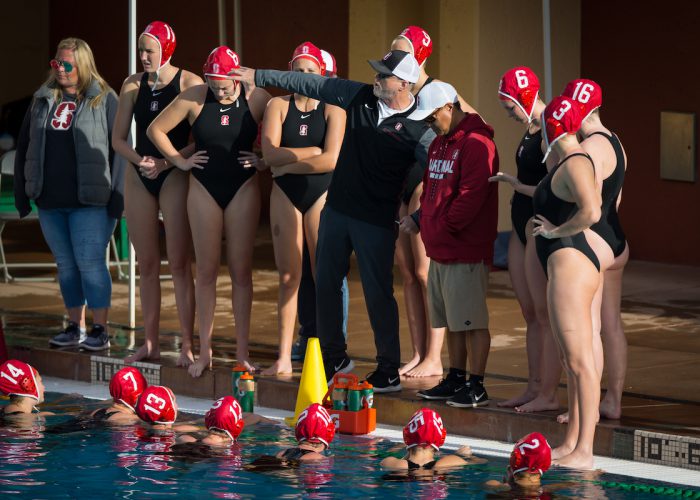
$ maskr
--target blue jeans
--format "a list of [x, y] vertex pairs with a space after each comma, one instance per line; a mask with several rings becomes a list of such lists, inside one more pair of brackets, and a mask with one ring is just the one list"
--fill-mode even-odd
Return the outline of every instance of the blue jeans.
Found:
[[110, 308], [112, 283], [106, 261], [106, 249], [117, 222], [114, 218], [108, 216], [106, 207], [84, 207], [63, 209], [38, 209], [39, 219], [43, 234], [57, 263], [59, 284], [66, 309], [80, 307], [87, 303], [89, 309]]

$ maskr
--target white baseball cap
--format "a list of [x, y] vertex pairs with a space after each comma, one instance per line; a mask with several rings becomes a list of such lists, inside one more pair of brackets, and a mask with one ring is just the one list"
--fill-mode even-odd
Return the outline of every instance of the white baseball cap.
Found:
[[440, 108], [449, 103], [454, 103], [458, 101], [458, 95], [456, 89], [451, 85], [447, 83], [439, 81], [433, 81], [422, 88], [416, 98], [417, 103], [417, 107], [407, 118], [418, 121], [423, 120], [432, 114], [436, 109]]

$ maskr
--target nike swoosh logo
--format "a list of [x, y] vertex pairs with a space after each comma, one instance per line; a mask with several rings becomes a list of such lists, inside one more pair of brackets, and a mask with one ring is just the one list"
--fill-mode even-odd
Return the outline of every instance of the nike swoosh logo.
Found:
[[475, 400], [478, 402], [486, 393], [485, 392], [478, 396], [475, 396]]
[[308, 116], [312, 116], [310, 114], [304, 115], [302, 113], [301, 118], [302, 119], [304, 119], [310, 117]]
[[334, 369], [336, 372], [340, 370], [344, 363], [342, 361], [338, 366], [334, 366]]
[[366, 103], [363, 105], [368, 109], [373, 109], [375, 108], [371, 107]]
[[224, 112], [227, 111], [231, 109], [231, 107], [227, 107], [229, 108], [220, 108], [220, 112]]
[[163, 92], [161, 91], [157, 92], [153, 92], [152, 95], [155, 96], [159, 95]]
[[388, 382], [390, 383], [388, 384], [393, 384], [395, 382], [400, 378], [398, 377], [394, 377], [396, 378], [389, 378]]

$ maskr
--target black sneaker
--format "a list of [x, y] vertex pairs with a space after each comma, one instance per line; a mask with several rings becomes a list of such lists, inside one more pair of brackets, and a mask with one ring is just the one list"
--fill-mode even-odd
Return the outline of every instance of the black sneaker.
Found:
[[366, 379], [373, 387], [375, 393], [380, 393], [397, 392], [402, 390], [398, 369], [391, 373], [386, 372], [378, 368], [377, 370], [369, 374]]
[[85, 332], [81, 331], [78, 324], [71, 321], [67, 327], [48, 341], [50, 345], [61, 347], [76, 346], [86, 338]]
[[98, 351], [106, 349], [110, 347], [109, 336], [102, 325], [93, 325], [93, 327], [86, 339], [79, 344], [81, 348], [93, 351]]
[[291, 361], [303, 361], [305, 357], [305, 353], [308, 341], [308, 338], [303, 336], [299, 336], [297, 341], [293, 344], [291, 354]]
[[482, 384], [477, 383], [475, 384], [466, 386], [466, 390], [460, 391], [451, 399], [447, 401], [447, 404], [454, 407], [475, 408], [481, 406], [485, 406], [489, 404], [489, 398], [487, 392]]
[[350, 373], [354, 368], [354, 364], [352, 360], [346, 355], [344, 357], [326, 361], [324, 361], [324, 365], [327, 384], [329, 387], [332, 384], [334, 375], [337, 373]]
[[446, 378], [441, 380], [435, 387], [418, 391], [417, 395], [422, 398], [428, 400], [447, 400], [452, 398], [459, 392], [466, 388], [468, 384], [464, 377], [458, 377], [452, 374], [448, 374]]

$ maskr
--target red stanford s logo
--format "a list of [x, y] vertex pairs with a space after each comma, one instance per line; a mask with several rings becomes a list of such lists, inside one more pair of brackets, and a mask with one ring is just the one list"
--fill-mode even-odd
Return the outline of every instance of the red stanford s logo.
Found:
[[228, 126], [229, 124], [229, 115], [222, 115], [221, 118], [221, 125], [224, 126]]
[[60, 130], [62, 131], [70, 129], [76, 108], [76, 103], [71, 101], [64, 101], [58, 105], [51, 120], [51, 125], [54, 130]]

